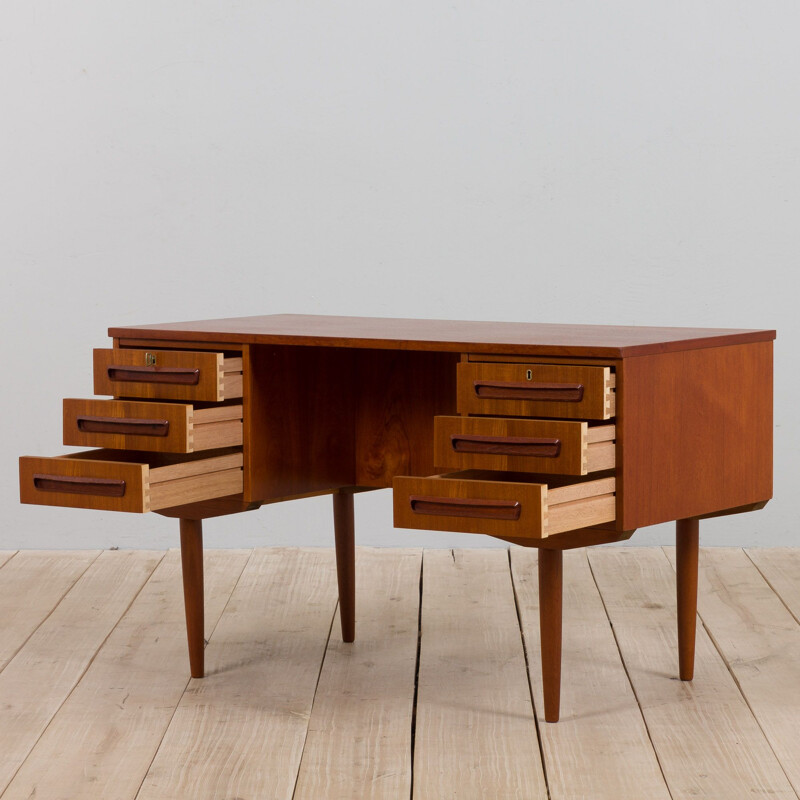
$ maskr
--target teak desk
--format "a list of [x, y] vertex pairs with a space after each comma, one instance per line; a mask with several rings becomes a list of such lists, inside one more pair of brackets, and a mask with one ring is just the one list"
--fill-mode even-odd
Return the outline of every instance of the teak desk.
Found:
[[676, 520], [679, 672], [684, 681], [693, 678], [699, 518], [761, 509], [772, 494], [772, 331], [530, 324], [278, 315], [109, 329], [114, 348], [94, 352], [94, 392], [114, 400], [64, 400], [64, 444], [103, 448], [55, 458], [24, 457], [20, 461], [21, 501], [27, 503], [162, 514], [179, 518], [191, 675], [203, 677], [202, 519], [258, 508], [261, 504], [325, 493], [332, 493], [343, 639], [354, 641], [355, 594], [353, 492], [393, 487], [395, 526], [486, 534], [520, 545], [539, 548], [540, 623], [546, 720], [558, 721], [560, 695], [562, 550], [627, 539], [637, 527]]

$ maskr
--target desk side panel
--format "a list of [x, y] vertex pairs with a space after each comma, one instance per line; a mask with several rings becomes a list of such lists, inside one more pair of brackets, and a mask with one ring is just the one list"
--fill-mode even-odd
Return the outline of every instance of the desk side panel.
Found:
[[772, 496], [772, 438], [773, 434], [772, 341], [627, 358], [623, 360], [618, 375], [618, 442], [620, 461], [620, 510], [617, 527], [623, 530], [765, 502]]

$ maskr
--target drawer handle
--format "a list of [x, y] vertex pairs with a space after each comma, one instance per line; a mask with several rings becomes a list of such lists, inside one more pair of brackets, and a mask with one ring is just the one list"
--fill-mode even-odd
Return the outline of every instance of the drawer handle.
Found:
[[521, 504], [517, 501], [470, 499], [411, 495], [409, 500], [412, 513], [423, 514], [503, 520], [518, 520], [521, 512]]
[[557, 438], [543, 438], [475, 435], [469, 434], [452, 434], [451, 439], [452, 451], [466, 453], [553, 458], [559, 457], [561, 449], [561, 441]]
[[125, 495], [126, 484], [125, 480], [86, 477], [34, 474], [33, 481], [35, 489], [42, 491], [76, 494], [92, 495], [110, 497], [121, 497]]
[[169, 420], [80, 416], [76, 419], [78, 430], [85, 433], [101, 433], [125, 435], [136, 435], [166, 437], [169, 432]]
[[188, 385], [198, 385], [200, 376], [200, 370], [193, 368], [164, 368], [149, 366], [112, 366], [107, 367], [108, 378], [113, 381]]
[[474, 381], [474, 388], [476, 396], [486, 399], [529, 400], [536, 401], [576, 402], [582, 402], [585, 387], [581, 384], [512, 382], [482, 381]]

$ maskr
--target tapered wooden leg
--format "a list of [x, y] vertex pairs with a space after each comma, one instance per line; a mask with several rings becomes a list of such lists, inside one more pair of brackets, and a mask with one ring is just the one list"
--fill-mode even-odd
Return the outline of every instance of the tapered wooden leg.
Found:
[[355, 637], [355, 548], [354, 525], [354, 508], [353, 493], [344, 491], [333, 492], [333, 507], [335, 542], [340, 613], [342, 636], [344, 642], [353, 642]]
[[683, 519], [676, 521], [677, 612], [679, 661], [679, 672], [681, 680], [689, 681], [693, 679], [695, 648], [697, 605], [699, 535], [699, 519]]
[[204, 590], [203, 565], [202, 520], [180, 519], [180, 539], [186, 622], [191, 676], [195, 678], [202, 678], [204, 674]]
[[538, 556], [540, 623], [542, 674], [545, 721], [550, 722], [558, 722], [560, 713], [561, 661], [562, 639], [562, 588], [563, 554], [561, 550], [539, 549]]

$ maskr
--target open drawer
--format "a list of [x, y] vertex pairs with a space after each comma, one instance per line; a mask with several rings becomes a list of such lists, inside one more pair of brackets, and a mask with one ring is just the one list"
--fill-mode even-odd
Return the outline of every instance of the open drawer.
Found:
[[94, 349], [94, 394], [152, 399], [217, 402], [243, 397], [243, 359], [239, 357], [225, 357], [223, 353], [203, 351], [159, 350], [116, 348], [114, 349]]
[[582, 480], [544, 477], [545, 482], [533, 482], [534, 477], [517, 473], [494, 473], [486, 471], [469, 470], [445, 475], [428, 477], [396, 477], [393, 482], [395, 527], [488, 534], [503, 537], [541, 539], [554, 534], [609, 522], [615, 520], [615, 496], [616, 480], [613, 476], [590, 480]]
[[88, 399], [65, 399], [63, 403], [63, 444], [72, 446], [97, 447], [183, 453], [242, 445], [243, 439], [242, 404], [232, 404], [198, 408], [190, 404], [155, 402]]
[[118, 511], [143, 512], [173, 507], [220, 497], [243, 493], [243, 457], [241, 449], [206, 457], [191, 455], [178, 456], [167, 454], [100, 449], [56, 457], [20, 457], [20, 498], [23, 503]]
[[611, 424], [591, 426], [586, 422], [493, 417], [436, 416], [434, 420], [434, 462], [437, 469], [450, 470], [481, 469], [520, 471], [553, 474], [580, 475], [615, 468], [615, 426]]

